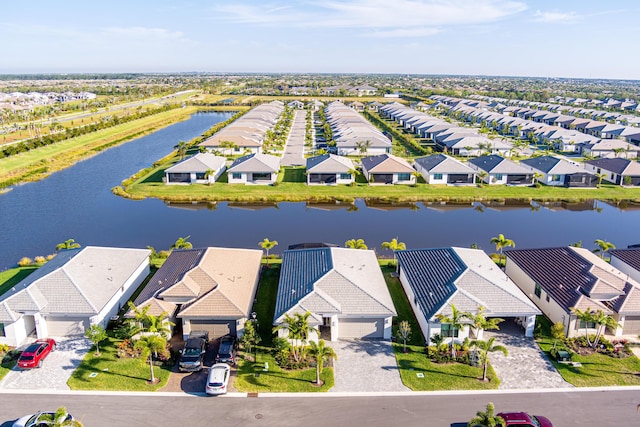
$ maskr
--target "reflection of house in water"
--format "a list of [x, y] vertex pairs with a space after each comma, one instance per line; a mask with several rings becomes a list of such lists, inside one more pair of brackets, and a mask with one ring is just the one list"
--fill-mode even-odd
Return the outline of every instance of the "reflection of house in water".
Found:
[[165, 201], [165, 204], [170, 207], [174, 208], [190, 210], [202, 210], [206, 209], [209, 210], [213, 210], [217, 209], [217, 202], [209, 201], [211, 202], [177, 202]]
[[493, 210], [502, 211], [517, 210], [524, 209], [535, 210], [535, 206], [533, 206], [530, 200], [524, 199], [507, 199], [503, 200], [482, 201], [481, 204], [484, 208]]
[[278, 205], [276, 202], [266, 203], [250, 203], [234, 202], [230, 202], [226, 205], [230, 208], [233, 208], [252, 211], [257, 211], [270, 208], [274, 208], [278, 209]]
[[301, 243], [290, 245], [288, 246], [288, 250], [296, 250], [305, 249], [318, 248], [337, 247], [341, 247], [338, 245], [330, 243], [318, 242], [303, 242], [305, 243]]
[[400, 210], [405, 209], [415, 210], [419, 210], [419, 206], [415, 203], [409, 202], [386, 202], [375, 199], [365, 199], [365, 204], [368, 208], [386, 211]]
[[428, 209], [434, 210], [440, 212], [446, 212], [456, 210], [469, 209], [473, 209], [481, 205], [477, 202], [472, 202], [468, 201], [464, 202], [448, 201], [430, 201], [422, 203]]
[[598, 210], [599, 208], [596, 200], [584, 200], [578, 202], [556, 201], [544, 201], [538, 202], [541, 206], [549, 210], [555, 211], [556, 210], [581, 211], [587, 211]]
[[636, 210], [640, 210], [640, 203], [630, 200], [623, 200], [619, 201], [600, 201], [600, 203], [604, 203], [615, 208], [626, 211]]
[[355, 204], [347, 202], [334, 201], [332, 202], [320, 202], [316, 203], [312, 202], [306, 202], [306, 207], [312, 209], [316, 209], [326, 211], [331, 211], [345, 209], [349, 211], [354, 211], [358, 209]]

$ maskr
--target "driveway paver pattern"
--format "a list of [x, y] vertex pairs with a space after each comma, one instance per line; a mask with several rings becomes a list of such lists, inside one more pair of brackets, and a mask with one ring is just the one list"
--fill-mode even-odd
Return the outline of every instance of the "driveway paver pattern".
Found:
[[342, 340], [328, 343], [334, 350], [339, 358], [334, 361], [334, 372], [335, 382], [334, 387], [328, 392], [377, 392], [410, 391], [402, 383], [391, 343], [387, 341], [367, 340]]

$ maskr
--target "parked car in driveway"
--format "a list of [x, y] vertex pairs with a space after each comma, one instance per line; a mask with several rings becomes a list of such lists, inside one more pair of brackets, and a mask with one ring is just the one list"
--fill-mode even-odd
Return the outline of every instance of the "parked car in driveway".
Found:
[[229, 365], [225, 363], [216, 363], [210, 368], [208, 376], [205, 390], [207, 395], [218, 395], [226, 393], [231, 369]]
[[206, 352], [207, 342], [205, 338], [198, 336], [194, 337], [189, 337], [183, 348], [180, 352], [181, 354], [179, 362], [179, 367], [180, 371], [189, 371], [187, 372], [199, 371], [203, 368], [204, 356]]
[[506, 424], [502, 427], [553, 427], [552, 423], [546, 417], [534, 415], [530, 415], [524, 412], [505, 412], [501, 413], [496, 414], [503, 418]]
[[[41, 411], [31, 415], [27, 415], [18, 419], [13, 423], [12, 427], [42, 427], [49, 426], [55, 424], [50, 420], [55, 416], [55, 412], [45, 412]], [[71, 415], [67, 413], [62, 422], [67, 422], [75, 420]]]
[[56, 341], [50, 338], [39, 339], [32, 343], [22, 352], [18, 360], [18, 367], [24, 369], [28, 369], [42, 366], [43, 361], [49, 354], [49, 353], [55, 349]]
[[216, 363], [226, 363], [231, 365], [235, 365], [235, 360], [237, 348], [237, 343], [235, 337], [230, 335], [226, 335], [220, 339], [220, 343], [217, 354], [215, 360]]

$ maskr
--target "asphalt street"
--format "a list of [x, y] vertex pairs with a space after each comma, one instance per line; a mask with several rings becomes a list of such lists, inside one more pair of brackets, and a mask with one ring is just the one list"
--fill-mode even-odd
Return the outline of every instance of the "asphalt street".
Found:
[[630, 387], [625, 389], [567, 390], [520, 392], [446, 393], [417, 393], [388, 396], [363, 395], [357, 396], [326, 394], [311, 396], [280, 395], [276, 397], [206, 397], [183, 394], [91, 394], [79, 392], [54, 394], [23, 394], [5, 391], [1, 393], [0, 427], [9, 427], [17, 417], [39, 410], [53, 409], [63, 405], [87, 427], [126, 426], [160, 426], [187, 425], [191, 427], [219, 425], [230, 426], [303, 426], [307, 427], [348, 426], [434, 426], [452, 427], [467, 421], [489, 401], [494, 402], [497, 411], [511, 411], [522, 410], [549, 417], [556, 427], [591, 426], [605, 427], [640, 426], [640, 414], [637, 409], [640, 402], [640, 387]]

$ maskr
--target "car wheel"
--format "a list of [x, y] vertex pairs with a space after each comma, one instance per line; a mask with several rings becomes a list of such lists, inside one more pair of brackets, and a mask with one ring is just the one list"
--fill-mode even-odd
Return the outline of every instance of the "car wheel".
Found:
[[42, 366], [42, 360], [40, 360], [37, 365], [38, 368], [41, 368]]

